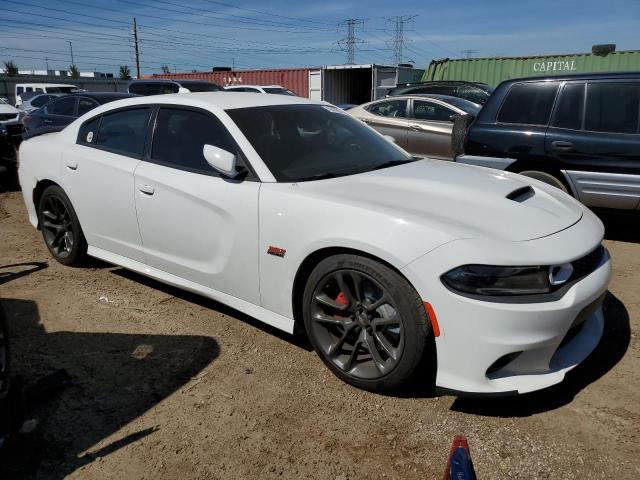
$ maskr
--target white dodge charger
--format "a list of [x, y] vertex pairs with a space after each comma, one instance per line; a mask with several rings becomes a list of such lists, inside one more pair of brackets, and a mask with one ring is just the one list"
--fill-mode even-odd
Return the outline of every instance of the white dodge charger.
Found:
[[531, 179], [500, 171], [412, 157], [369, 127], [332, 106], [295, 97], [225, 92], [154, 96], [117, 101], [92, 110], [61, 131], [34, 137], [21, 145], [19, 174], [30, 222], [40, 229], [52, 257], [66, 265], [76, 265], [89, 255], [216, 300], [287, 332], [305, 331], [321, 359], [341, 380], [369, 390], [392, 389], [413, 377], [433, 381], [427, 372], [435, 370], [435, 385], [444, 391], [483, 394], [524, 393], [556, 384], [597, 346], [603, 331], [602, 301], [610, 276], [610, 259], [601, 242], [604, 228], [592, 212], [561, 191]]

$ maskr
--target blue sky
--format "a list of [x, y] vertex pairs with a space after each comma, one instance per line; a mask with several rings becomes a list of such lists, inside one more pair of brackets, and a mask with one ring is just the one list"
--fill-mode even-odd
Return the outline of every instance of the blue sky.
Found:
[[476, 57], [586, 52], [596, 43], [616, 43], [619, 50], [640, 49], [640, 0], [542, 0], [532, 1], [474, 0], [378, 1], [332, 0], [317, 2], [282, 0], [241, 2], [237, 0], [196, 0], [189, 2], [171, 0], [0, 0], [0, 60], [14, 60], [21, 69], [44, 69], [48, 59], [49, 68], [67, 69], [71, 62], [68, 42], [72, 41], [75, 64], [83, 71], [116, 72], [120, 64], [134, 69], [131, 26], [134, 15], [138, 21], [141, 51], [142, 73], [158, 72], [161, 65], [168, 65], [172, 71], [209, 70], [211, 66], [262, 67], [298, 67], [346, 63], [346, 54], [338, 42], [346, 33], [341, 23], [350, 18], [363, 19], [356, 31], [358, 42], [355, 57], [356, 63], [392, 63], [394, 59], [391, 41], [395, 26], [384, 17], [416, 15], [405, 27], [404, 62], [411, 61], [424, 68], [432, 58], [465, 56], [468, 49]]

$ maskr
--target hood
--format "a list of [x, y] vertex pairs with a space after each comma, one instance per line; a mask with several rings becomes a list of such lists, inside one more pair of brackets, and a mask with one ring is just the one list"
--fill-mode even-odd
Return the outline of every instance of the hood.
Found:
[[426, 159], [406, 164], [361, 174], [331, 179], [299, 183], [300, 187], [308, 192], [358, 207], [371, 209], [408, 221], [421, 222], [428, 226], [433, 226], [458, 238], [486, 237], [509, 241], [523, 241], [544, 237], [565, 229], [579, 221], [583, 213], [583, 207], [568, 195], [553, 187], [525, 177], [507, 172], [444, 161]]
[[19, 114], [19, 110], [14, 107], [11, 105], [4, 103], [0, 102], [0, 114], [11, 114], [15, 115]]

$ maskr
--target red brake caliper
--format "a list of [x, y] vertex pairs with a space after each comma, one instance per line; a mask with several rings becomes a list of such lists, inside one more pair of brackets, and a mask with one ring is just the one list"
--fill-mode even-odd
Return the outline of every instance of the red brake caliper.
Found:
[[[343, 292], [340, 292], [336, 298], [333, 300], [339, 305], [346, 305], [349, 303], [348, 302]], [[334, 318], [338, 319], [342, 318], [339, 314], [334, 314]]]

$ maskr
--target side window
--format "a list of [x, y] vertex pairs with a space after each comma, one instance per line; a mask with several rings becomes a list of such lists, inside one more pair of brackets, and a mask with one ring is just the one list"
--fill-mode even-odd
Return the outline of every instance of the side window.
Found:
[[17, 93], [18, 95], [24, 92], [24, 87], [20, 86], [18, 87], [17, 88]]
[[585, 118], [585, 130], [602, 132], [625, 133], [638, 133], [638, 121], [640, 106], [640, 83], [594, 83], [588, 84], [587, 93], [587, 104]]
[[198, 173], [214, 174], [215, 170], [206, 162], [203, 153], [203, 148], [206, 143], [232, 152], [236, 150], [226, 129], [220, 121], [205, 113], [188, 110], [161, 108], [157, 116], [151, 155], [152, 160], [165, 165]]
[[52, 103], [46, 107], [47, 114], [60, 115], [69, 116], [73, 116], [75, 113], [76, 97], [66, 97], [56, 101]]
[[98, 133], [96, 145], [102, 148], [113, 152], [119, 154], [136, 158], [142, 157], [144, 146], [147, 126], [151, 110], [150, 108], [139, 108], [137, 109], [123, 110], [108, 114], [103, 115]]
[[559, 84], [556, 82], [532, 82], [528, 83], [515, 84], [511, 87], [497, 117], [497, 121], [501, 123], [537, 125], [547, 125], [551, 111]]
[[442, 105], [433, 102], [414, 100], [413, 103], [413, 117], [418, 120], [437, 121], [450, 121], [450, 116], [456, 113], [454, 111]]
[[52, 97], [48, 95], [42, 95], [32, 101], [31, 105], [38, 108], [49, 102], [53, 97]]
[[81, 116], [99, 105], [96, 101], [90, 98], [81, 97], [78, 102], [78, 116]]
[[385, 117], [398, 118], [406, 118], [406, 100], [391, 100], [375, 103], [370, 105], [367, 109], [372, 114]]
[[582, 128], [582, 122], [584, 106], [584, 96], [585, 84], [581, 83], [576, 83], [572, 84], [566, 84], [562, 90], [558, 101], [554, 117], [553, 126], [560, 128], [579, 130]]
[[98, 129], [100, 124], [101, 116], [99, 116], [87, 122], [81, 127], [79, 132], [78, 137], [77, 143], [89, 145], [95, 144], [97, 140], [97, 135]]

